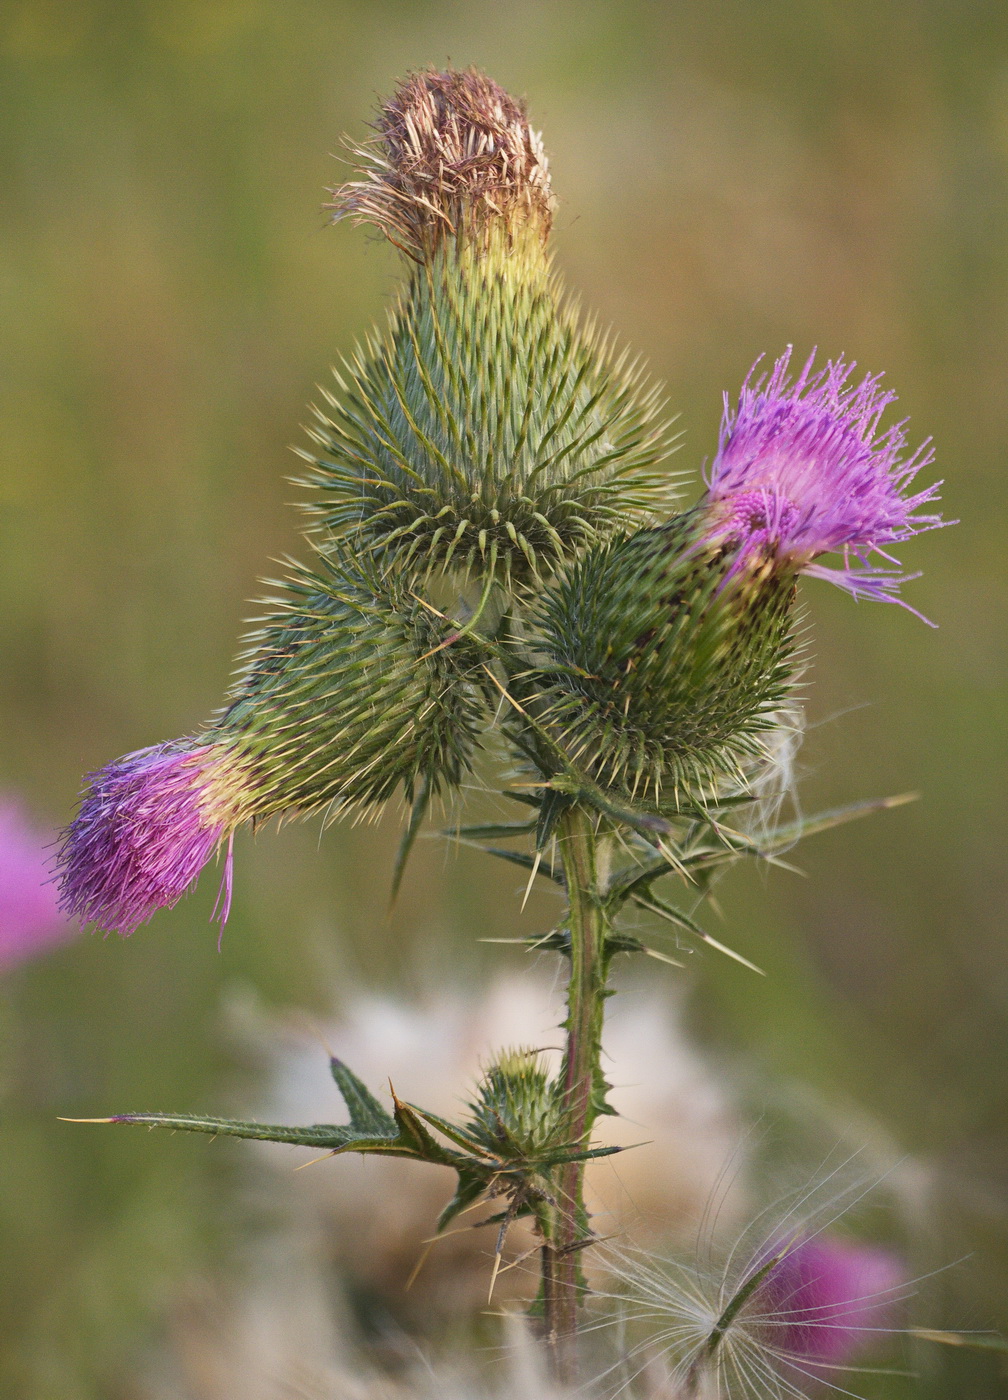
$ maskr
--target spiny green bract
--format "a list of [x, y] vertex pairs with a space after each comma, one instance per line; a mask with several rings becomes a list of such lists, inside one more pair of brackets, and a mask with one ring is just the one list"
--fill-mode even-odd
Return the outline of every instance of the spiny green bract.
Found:
[[588, 542], [670, 513], [673, 477], [661, 463], [671, 443], [659, 390], [564, 303], [534, 228], [523, 241], [490, 228], [484, 239], [445, 243], [429, 263], [415, 265], [384, 336], [375, 335], [337, 377], [341, 393], [327, 396], [311, 435], [318, 446], [307, 481], [318, 493], [308, 506], [324, 533], [357, 536], [358, 545], [386, 554], [415, 577], [446, 566], [519, 583], [550, 574]]
[[483, 715], [481, 696], [469, 678], [477, 663], [463, 637], [451, 647], [437, 649], [445, 631], [439, 620], [394, 579], [382, 578], [368, 562], [353, 562], [344, 550], [319, 559], [316, 572], [296, 565], [285, 595], [271, 600], [265, 628], [253, 634], [231, 704], [213, 725], [207, 738], [235, 749], [255, 798], [253, 816], [263, 816], [293, 808], [308, 810], [332, 803], [339, 808], [382, 803], [402, 784], [408, 800], [421, 782], [432, 792], [457, 784], [468, 770]]
[[726, 778], [744, 782], [746, 769], [763, 756], [762, 737], [787, 699], [795, 678], [795, 644], [792, 621], [796, 574], [763, 554], [740, 561], [728, 548], [704, 540], [705, 508], [698, 507], [661, 528], [642, 531], [589, 550], [540, 601], [534, 645], [540, 647], [540, 665], [517, 681], [521, 697], [540, 727], [576, 767], [623, 800], [661, 810], [674, 810], [682, 799], [705, 801]]
[[565, 1137], [565, 1118], [562, 1093], [537, 1052], [529, 1049], [513, 1049], [502, 1053], [485, 1070], [474, 1101], [468, 1129], [493, 1155], [509, 1161], [531, 1161], [563, 1144]]

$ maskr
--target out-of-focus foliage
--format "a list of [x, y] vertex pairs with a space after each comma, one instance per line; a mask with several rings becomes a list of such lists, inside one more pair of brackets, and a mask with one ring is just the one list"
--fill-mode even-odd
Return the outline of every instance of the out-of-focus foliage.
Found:
[[[461, 5], [183, 0], [173, 4], [11, 0], [0, 11], [3, 336], [0, 340], [0, 787], [22, 791], [41, 820], [66, 820], [83, 772], [129, 749], [188, 731], [220, 700], [246, 606], [271, 558], [299, 547], [287, 476], [316, 385], [376, 316], [398, 273], [392, 252], [348, 227], [323, 230], [322, 191], [345, 175], [331, 155], [404, 70], [429, 62], [479, 63], [528, 103], [544, 133], [560, 203], [554, 240], [568, 280], [666, 378], [686, 436], [675, 465], [697, 469], [715, 447], [722, 389], [735, 390], [758, 352], [844, 352], [866, 370], [885, 368], [918, 435], [935, 435], [947, 514], [964, 523], [906, 552], [927, 564], [913, 602], [941, 625], [934, 635], [895, 608], [857, 608], [823, 587], [803, 589], [816, 625], [801, 792], [807, 809], [917, 787], [923, 801], [823, 836], [800, 853], [807, 876], [732, 877], [720, 889], [730, 943], [769, 971], [765, 980], [709, 953], [692, 965], [697, 1032], [776, 1084], [801, 1082], [839, 1138], [869, 1121], [880, 1168], [899, 1160], [920, 1243], [920, 1274], [974, 1250], [973, 1258], [922, 1286], [918, 1321], [940, 1326], [1008, 1325], [1005, 1211], [1005, 780], [1005, 431], [1008, 426], [1008, 18], [999, 4], [802, 3]], [[219, 955], [208, 923], [214, 882], [124, 943], [87, 937], [7, 976], [0, 993], [0, 1392], [79, 1398], [131, 1395], [147, 1346], [201, 1271], [241, 1252], [253, 1228], [230, 1179], [237, 1147], [56, 1123], [56, 1118], [162, 1105], [227, 1112], [243, 1100], [220, 1025], [222, 999], [249, 983], [269, 1002], [324, 1008], [353, 985], [401, 984], [449, 959], [484, 980], [509, 954], [476, 941], [548, 929], [555, 905], [537, 892], [518, 916], [520, 877], [420, 841], [391, 921], [383, 915], [396, 823], [373, 829], [265, 831], [237, 842], [235, 910]], [[930, 1351], [916, 1394], [995, 1396], [1001, 1383], [991, 1358]], [[871, 1380], [876, 1395], [908, 1394], [907, 1383]]]

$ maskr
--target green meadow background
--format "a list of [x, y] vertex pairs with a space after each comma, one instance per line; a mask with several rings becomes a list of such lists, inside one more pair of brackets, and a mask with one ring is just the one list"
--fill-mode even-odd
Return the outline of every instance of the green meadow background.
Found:
[[[394, 252], [357, 229], [324, 227], [323, 188], [341, 180], [340, 133], [360, 139], [377, 97], [413, 66], [476, 63], [521, 95], [545, 137], [559, 197], [555, 254], [572, 287], [665, 378], [685, 436], [676, 460], [692, 497], [716, 439], [723, 390], [735, 391], [758, 353], [843, 353], [888, 376], [917, 439], [934, 435], [946, 514], [962, 523], [906, 547], [904, 562], [925, 572], [907, 594], [939, 630], [894, 607], [859, 605], [821, 584], [804, 588], [813, 634], [801, 792], [805, 809], [914, 789], [922, 800], [815, 839], [799, 853], [803, 873], [743, 871], [720, 886], [718, 933], [768, 970], [765, 981], [712, 954], [689, 959], [690, 1016], [696, 1039], [772, 1099], [796, 1087], [873, 1135], [920, 1189], [915, 1271], [943, 1270], [921, 1287], [917, 1324], [1008, 1329], [1005, 766], [1008, 359], [1008, 10], [1001, 4], [851, 0], [510, 4], [233, 0], [4, 0], [0, 12], [0, 789], [17, 792], [50, 829], [69, 819], [83, 773], [126, 751], [189, 731], [221, 701], [242, 620], [274, 558], [300, 547], [293, 454], [318, 384], [378, 314], [398, 274]], [[422, 842], [391, 920], [384, 911], [398, 816], [320, 836], [315, 822], [237, 839], [235, 907], [219, 952], [210, 917], [216, 880], [125, 942], [88, 935], [7, 976], [0, 987], [0, 1390], [17, 1400], [127, 1400], [179, 1297], [233, 1263], [256, 1229], [234, 1185], [236, 1145], [57, 1122], [139, 1107], [219, 1109], [252, 1084], [223, 1027], [235, 997], [322, 1013], [351, 988], [408, 988], [436, 968], [463, 965], [478, 983], [522, 956], [477, 940], [544, 928], [553, 906], [537, 894], [519, 920], [514, 872]], [[988, 1399], [1008, 1392], [992, 1355], [915, 1348], [916, 1380], [866, 1379], [871, 1396]]]

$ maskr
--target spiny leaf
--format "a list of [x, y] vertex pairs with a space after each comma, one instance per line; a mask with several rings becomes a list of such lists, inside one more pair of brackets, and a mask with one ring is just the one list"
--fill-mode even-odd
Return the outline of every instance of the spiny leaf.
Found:
[[439, 1215], [436, 1226], [437, 1233], [441, 1233], [447, 1226], [480, 1197], [487, 1188], [488, 1181], [485, 1173], [463, 1168], [458, 1173], [456, 1192]]
[[541, 853], [547, 845], [564, 813], [570, 809], [572, 803], [570, 798], [554, 790], [548, 790], [544, 792], [537, 823], [535, 844], [537, 853]]
[[394, 1138], [396, 1131], [396, 1121], [344, 1063], [336, 1057], [331, 1057], [330, 1062], [331, 1073], [349, 1112], [350, 1127], [362, 1135], [389, 1136]]
[[607, 901], [612, 911], [618, 910], [627, 898], [639, 891], [648, 889], [650, 885], [666, 875], [679, 871], [681, 862], [673, 862], [661, 854], [652, 859], [643, 862], [639, 865], [628, 866], [611, 877], [607, 890]]
[[361, 1081], [337, 1058], [330, 1060], [332, 1074], [348, 1109], [350, 1121], [347, 1125], [318, 1124], [309, 1126], [269, 1125], [197, 1114], [139, 1113], [122, 1114], [103, 1119], [77, 1121], [138, 1124], [213, 1135], [224, 1135], [247, 1139], [272, 1141], [330, 1151], [334, 1154], [356, 1152], [409, 1157], [442, 1165], [457, 1166], [461, 1160], [458, 1154], [436, 1142], [421, 1122], [416, 1110], [400, 1101], [393, 1093], [394, 1115], [389, 1115]]
[[537, 828], [537, 818], [526, 821], [478, 824], [444, 829], [441, 835], [473, 843], [479, 841], [503, 839], [531, 834]]
[[296, 1126], [260, 1124], [256, 1122], [221, 1118], [210, 1115], [141, 1112], [114, 1115], [106, 1118], [64, 1120], [73, 1122], [120, 1123], [136, 1124], [218, 1136], [222, 1135], [248, 1139], [277, 1142], [338, 1152], [361, 1143], [361, 1150], [378, 1150], [392, 1141], [385, 1135], [362, 1138], [349, 1126], [326, 1125]]
[[784, 850], [804, 838], [847, 823], [876, 812], [893, 809], [917, 800], [919, 795], [915, 793], [906, 793], [888, 797], [865, 800], [823, 811], [809, 817], [804, 817], [778, 827], [771, 832], [768, 839], [758, 844], [758, 849], [764, 854]]
[[473, 847], [495, 857], [518, 866], [537, 875], [550, 880], [562, 887], [565, 882], [561, 871], [552, 869], [541, 861], [536, 862], [535, 858], [524, 853], [465, 840], [461, 840], [459, 844]]
[[765, 975], [765, 971], [743, 956], [712, 937], [691, 918], [682, 911], [652, 896], [635, 895], [633, 898], [638, 907], [655, 913], [677, 926], [691, 933], [709, 946], [731, 958], [759, 975]]
[[643, 856], [639, 864], [628, 866], [612, 875], [607, 893], [611, 909], [615, 912], [627, 898], [649, 891], [652, 885], [669, 874], [686, 872], [701, 890], [716, 871], [745, 857], [771, 859], [807, 837], [878, 811], [887, 810], [915, 800], [916, 794], [906, 794], [888, 798], [871, 799], [824, 811], [780, 826], [761, 839], [728, 829], [708, 817], [698, 820], [692, 829], [683, 833], [676, 847], [676, 859], [672, 860], [663, 855]]
[[431, 785], [425, 774], [418, 785], [407, 824], [404, 830], [396, 853], [390, 890], [389, 905], [393, 906], [396, 900], [409, 856], [430, 803]]

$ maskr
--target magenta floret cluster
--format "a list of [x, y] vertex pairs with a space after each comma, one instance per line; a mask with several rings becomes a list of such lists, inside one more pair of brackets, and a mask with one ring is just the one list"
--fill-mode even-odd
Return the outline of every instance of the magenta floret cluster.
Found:
[[[757, 365], [749, 373], [734, 411], [726, 394], [718, 451], [708, 473], [709, 500], [725, 506], [714, 529], [721, 538], [729, 535], [741, 544], [743, 553], [766, 546], [808, 574], [831, 581], [856, 597], [900, 602], [899, 587], [909, 579], [887, 550], [917, 533], [945, 524], [938, 515], [919, 512], [936, 498], [939, 482], [913, 495], [907, 492], [919, 472], [934, 461], [930, 440], [906, 456], [907, 440], [903, 421], [880, 430], [880, 418], [896, 396], [880, 388], [881, 376], [868, 376], [852, 385], [855, 365], [840, 358], [814, 373], [814, 351], [795, 380], [789, 377], [791, 348], [777, 360], [770, 375], [757, 378]], [[821, 555], [840, 552], [843, 566], [830, 567], [812, 562]]]
[[[129, 936], [159, 908], [172, 906], [189, 889], [225, 835], [224, 823], [208, 821], [202, 796], [207, 782], [209, 748], [164, 744], [134, 752], [89, 775], [78, 814], [64, 836], [58, 859], [62, 872], [61, 892], [63, 909], [103, 929]], [[228, 916], [231, 888], [231, 851], [229, 846], [218, 909], [222, 924]]]

